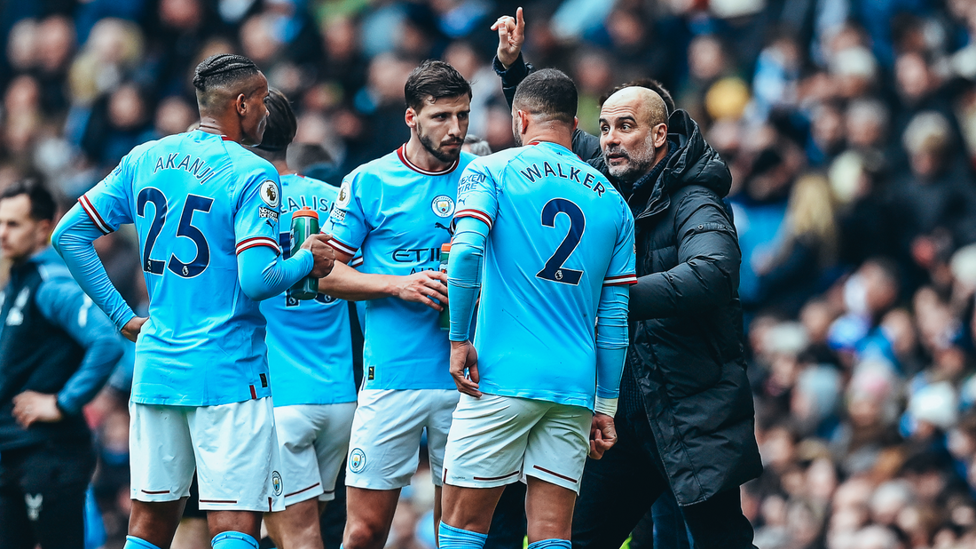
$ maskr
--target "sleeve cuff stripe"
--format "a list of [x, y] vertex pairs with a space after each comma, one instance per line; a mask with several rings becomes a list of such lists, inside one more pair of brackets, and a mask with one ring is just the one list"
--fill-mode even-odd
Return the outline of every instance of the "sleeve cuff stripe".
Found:
[[631, 285], [637, 284], [637, 277], [634, 274], [624, 275], [604, 278], [603, 286]]
[[99, 230], [104, 234], [108, 234], [113, 232], [104, 221], [90, 202], [86, 195], [82, 195], [78, 200], [79, 204]]
[[355, 254], [357, 250], [343, 243], [334, 237], [329, 240], [329, 244], [338, 250], [346, 254], [351, 256]]
[[242, 241], [236, 245], [236, 253], [238, 254], [247, 249], [257, 246], [266, 246], [274, 249], [276, 253], [280, 254], [281, 252], [279, 245], [274, 239], [266, 237], [253, 237]]
[[491, 230], [493, 223], [491, 217], [487, 214], [483, 212], [476, 210], [469, 209], [467, 210], [461, 210], [455, 214], [455, 220], [465, 217], [469, 217], [477, 219], [485, 223]]
[[353, 267], [357, 267], [362, 265], [365, 262], [361, 256], [350, 261], [349, 266]]

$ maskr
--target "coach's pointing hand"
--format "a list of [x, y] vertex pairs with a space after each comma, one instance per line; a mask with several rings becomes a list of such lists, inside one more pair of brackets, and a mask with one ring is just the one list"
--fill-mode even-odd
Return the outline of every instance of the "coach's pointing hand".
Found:
[[333, 268], [335, 259], [335, 251], [332, 246], [328, 244], [328, 240], [331, 239], [331, 235], [323, 234], [313, 234], [308, 237], [300, 247], [313, 253], [314, 263], [310, 276], [317, 278], [322, 278], [330, 274]]
[[589, 457], [596, 459], [602, 458], [603, 454], [614, 445], [617, 439], [613, 418], [602, 413], [597, 412], [593, 416], [591, 424]]
[[[478, 398], [483, 395], [478, 389], [478, 383], [480, 379], [477, 366], [477, 353], [470, 341], [465, 341], [461, 342], [451, 341], [450, 372], [459, 391], [465, 394]], [[467, 369], [467, 376], [464, 374]]]
[[499, 60], [506, 69], [510, 66], [517, 60], [525, 39], [524, 29], [525, 25], [522, 8], [520, 6], [516, 12], [516, 17], [506, 16], [500, 17], [493, 25], [490, 29], [498, 32], [499, 42], [498, 48], [496, 54]]

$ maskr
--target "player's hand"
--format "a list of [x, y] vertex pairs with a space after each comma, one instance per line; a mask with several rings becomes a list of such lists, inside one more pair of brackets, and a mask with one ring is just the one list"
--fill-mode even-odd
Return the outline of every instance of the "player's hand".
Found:
[[133, 342], [135, 342], [144, 324], [148, 321], [148, 317], [140, 317], [136, 316], [129, 320], [121, 330], [122, 335], [127, 339]]
[[498, 32], [499, 43], [496, 55], [506, 70], [517, 60], [525, 39], [525, 24], [523, 16], [523, 11], [520, 6], [516, 11], [516, 17], [506, 16], [502, 16], [492, 25], [491, 29]]
[[[482, 393], [478, 390], [478, 383], [480, 379], [477, 366], [477, 353], [470, 341], [459, 342], [451, 341], [450, 372], [459, 391], [465, 394], [478, 398], [482, 397]], [[467, 369], [467, 376], [464, 374]]]
[[56, 422], [61, 420], [63, 416], [57, 405], [57, 395], [40, 393], [32, 391], [26, 391], [13, 397], [13, 415], [18, 424], [27, 429], [36, 422]]
[[589, 457], [596, 459], [601, 459], [604, 453], [612, 447], [616, 442], [617, 438], [613, 418], [602, 413], [595, 413], [591, 421], [590, 444], [590, 448]]
[[330, 274], [333, 268], [335, 260], [335, 249], [327, 243], [331, 239], [331, 235], [325, 234], [312, 234], [302, 244], [301, 249], [307, 250], [313, 254], [314, 260], [313, 268], [309, 276], [316, 278], [322, 278]]
[[406, 301], [421, 303], [439, 312], [448, 304], [447, 287], [447, 274], [439, 271], [423, 270], [408, 276], [400, 277], [395, 288], [396, 296]]

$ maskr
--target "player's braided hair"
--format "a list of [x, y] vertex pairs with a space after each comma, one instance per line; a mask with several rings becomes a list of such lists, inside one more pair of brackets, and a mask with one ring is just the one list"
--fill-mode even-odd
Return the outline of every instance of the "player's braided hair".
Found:
[[297, 130], [297, 123], [295, 115], [286, 96], [279, 90], [271, 87], [269, 95], [265, 102], [269, 112], [266, 129], [261, 143], [257, 148], [270, 152], [279, 152], [284, 151], [295, 137]]
[[429, 97], [435, 99], [467, 95], [470, 100], [472, 93], [471, 86], [455, 68], [446, 62], [435, 60], [426, 60], [411, 72], [405, 84], [404, 91], [407, 106], [419, 112]]
[[526, 111], [536, 116], [542, 116], [549, 120], [557, 120], [565, 123], [572, 124], [576, 116], [578, 101], [578, 93], [575, 85], [571, 78], [561, 71], [554, 69], [543, 69], [532, 73], [528, 76], [518, 85], [513, 100], [513, 106], [518, 109]]
[[259, 70], [256, 64], [250, 59], [240, 55], [223, 53], [210, 56], [201, 62], [196, 68], [192, 82], [194, 87], [201, 92], [209, 92], [212, 88], [225, 85], [258, 74]]

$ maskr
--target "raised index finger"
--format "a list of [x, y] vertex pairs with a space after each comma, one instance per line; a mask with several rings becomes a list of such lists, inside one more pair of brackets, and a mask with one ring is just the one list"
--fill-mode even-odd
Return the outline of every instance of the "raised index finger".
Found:
[[518, 7], [516, 11], [516, 23], [515, 28], [520, 34], [524, 30], [525, 24], [522, 7]]

